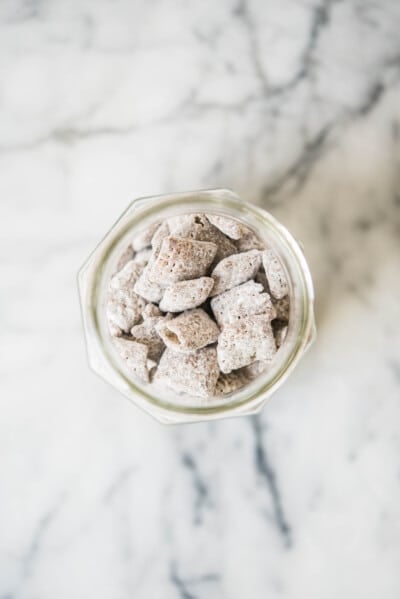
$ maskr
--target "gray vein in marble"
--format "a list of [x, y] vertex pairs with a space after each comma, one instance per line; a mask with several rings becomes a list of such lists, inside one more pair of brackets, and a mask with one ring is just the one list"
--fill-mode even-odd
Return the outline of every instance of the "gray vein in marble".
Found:
[[[55, 128], [45, 135], [34, 139], [29, 142], [23, 143], [0, 145], [0, 154], [33, 150], [49, 142], [53, 142], [68, 146], [74, 143], [95, 137], [110, 136], [129, 136], [140, 131], [155, 129], [161, 125], [168, 124], [181, 117], [182, 113], [190, 103], [194, 93], [190, 91], [185, 99], [175, 108], [165, 115], [148, 123], [128, 123], [122, 127], [116, 126], [107, 126], [92, 128], [84, 128], [71, 124], [65, 124], [64, 126]], [[99, 100], [91, 105], [84, 115], [80, 115], [78, 122], [91, 114], [102, 104]]]
[[312, 16], [309, 35], [307, 39], [306, 45], [300, 59], [300, 64], [298, 69], [286, 83], [280, 86], [277, 86], [268, 92], [273, 95], [281, 95], [294, 89], [298, 84], [309, 76], [314, 62], [314, 54], [319, 42], [320, 37], [323, 30], [330, 21], [330, 15], [331, 7], [339, 0], [326, 0], [312, 9]]
[[[170, 124], [186, 118], [191, 119], [209, 111], [228, 112], [242, 114], [250, 107], [254, 107], [256, 103], [262, 105], [284, 92], [286, 86], [295, 87], [291, 82], [281, 87], [270, 88], [264, 97], [252, 94], [235, 103], [227, 104], [222, 102], [198, 101], [196, 92], [191, 90], [183, 101], [169, 113], [148, 123], [140, 124], [128, 123], [122, 127], [116, 126], [107, 126], [92, 128], [82, 128], [72, 125], [68, 125], [54, 129], [44, 136], [38, 137], [28, 142], [0, 145], [0, 154], [5, 154], [33, 150], [49, 142], [53, 142], [68, 146], [91, 138], [109, 136], [128, 136], [146, 130], [154, 129], [161, 125]], [[394, 81], [385, 85], [380, 80], [372, 85], [367, 95], [357, 108], [345, 112], [318, 131], [312, 139], [306, 142], [303, 151], [287, 170], [262, 191], [262, 198], [273, 196], [290, 180], [297, 177], [300, 171], [299, 184], [294, 190], [298, 191], [306, 180], [311, 166], [323, 155], [321, 151], [330, 130], [352, 118], [368, 116], [379, 102], [384, 94], [398, 81], [397, 76]], [[386, 62], [388, 68], [400, 69], [400, 60], [397, 55]], [[293, 78], [302, 80], [307, 74], [300, 76], [300, 70]], [[313, 155], [315, 159], [310, 159], [309, 152]], [[305, 163], [310, 165], [305, 169]]]
[[24, 584], [32, 575], [34, 567], [42, 549], [43, 542], [52, 524], [58, 515], [66, 497], [65, 491], [58, 499], [55, 504], [50, 507], [42, 516], [39, 520], [37, 525], [33, 533], [28, 547], [20, 559], [20, 576], [17, 584], [17, 588], [1, 596], [0, 599], [13, 599], [18, 596], [19, 591]]
[[247, 0], [241, 0], [235, 9], [233, 14], [242, 19], [248, 34], [249, 39], [250, 53], [255, 73], [259, 81], [264, 94], [268, 94], [269, 90], [268, 81], [261, 62], [259, 45], [252, 16], [249, 9]]
[[326, 125], [310, 140], [306, 143], [302, 151], [295, 161], [289, 166], [287, 170], [278, 177], [271, 183], [264, 186], [261, 192], [261, 197], [263, 202], [267, 202], [271, 205], [273, 199], [281, 190], [285, 186], [289, 183], [294, 183], [295, 191], [299, 191], [308, 178], [310, 172], [314, 166], [322, 157], [326, 142], [332, 129], [332, 125]]
[[193, 594], [189, 587], [202, 585], [206, 583], [218, 583], [220, 580], [220, 575], [217, 573], [208, 573], [198, 577], [186, 579], [182, 578], [178, 573], [178, 569], [176, 561], [171, 561], [169, 569], [169, 578], [171, 583], [176, 589], [181, 599], [197, 599], [197, 595]]
[[193, 523], [200, 526], [203, 522], [204, 514], [204, 509], [213, 507], [209, 496], [209, 489], [204, 479], [201, 475], [197, 464], [192, 454], [186, 451], [182, 455], [182, 463], [190, 473], [195, 496], [193, 511]]
[[[352, 122], [354, 118], [365, 118], [370, 114], [381, 100], [384, 94], [389, 88], [379, 81], [371, 86], [366, 96], [358, 107], [328, 124], [318, 131], [316, 135], [310, 140], [306, 142], [301, 153], [284, 172], [269, 184], [265, 185], [261, 192], [262, 201], [267, 203], [271, 206], [275, 203], [274, 199], [281, 192], [283, 188], [289, 185], [293, 185], [292, 194], [299, 192], [306, 182], [315, 166], [323, 157], [327, 148], [327, 144], [331, 132], [338, 126], [347, 122]], [[283, 200], [279, 197], [279, 203], [281, 204]]]
[[371, 87], [368, 93], [364, 102], [360, 107], [357, 112], [359, 116], [363, 117], [369, 114], [380, 100], [382, 96], [385, 91], [385, 87], [379, 80]]
[[300, 61], [299, 67], [285, 84], [274, 86], [270, 86], [268, 80], [261, 63], [259, 46], [255, 30], [255, 24], [250, 13], [247, 0], [241, 0], [234, 11], [235, 15], [243, 20], [247, 30], [250, 42], [250, 53], [254, 67], [255, 72], [260, 82], [264, 94], [270, 98], [282, 95], [292, 91], [298, 84], [309, 76], [314, 62], [314, 53], [317, 48], [320, 37], [323, 30], [330, 21], [330, 15], [332, 6], [341, 0], [325, 0], [319, 5], [312, 8], [312, 14], [309, 34], [307, 38], [305, 47], [300, 57]]
[[103, 500], [105, 504], [109, 504], [114, 498], [129, 481], [136, 468], [136, 466], [131, 465], [121, 470], [111, 483], [105, 492], [103, 496]]
[[170, 565], [170, 570], [169, 574], [170, 580], [172, 584], [177, 590], [181, 599], [196, 599], [195, 595], [194, 595], [188, 590], [186, 585], [182, 579], [178, 576], [176, 564], [177, 563], [173, 562]]
[[17, 8], [19, 13], [9, 17], [10, 18], [5, 19], [5, 24], [18, 24], [26, 21], [39, 19], [41, 15], [42, 2], [37, 0], [25, 0], [22, 4], [21, 2]]
[[45, 536], [49, 528], [57, 516], [63, 503], [65, 495], [63, 495], [52, 507], [48, 509], [40, 519], [36, 528], [32, 536], [30, 544], [21, 560], [21, 578], [24, 580], [30, 576], [36, 560], [39, 554]]
[[263, 429], [260, 415], [255, 415], [250, 419], [254, 436], [254, 453], [255, 465], [258, 473], [264, 482], [269, 491], [271, 499], [275, 525], [283, 540], [285, 547], [289, 548], [292, 544], [292, 531], [284, 511], [282, 500], [277, 481], [276, 475], [270, 463], [263, 438]]

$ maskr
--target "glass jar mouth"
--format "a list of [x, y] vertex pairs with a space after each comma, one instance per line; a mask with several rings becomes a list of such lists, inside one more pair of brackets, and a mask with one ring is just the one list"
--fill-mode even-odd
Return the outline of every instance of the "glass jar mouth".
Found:
[[[287, 229], [265, 210], [243, 201], [231, 191], [222, 188], [202, 191], [184, 192], [138, 199], [133, 201], [96, 248], [79, 272], [79, 283], [82, 312], [90, 364], [94, 370], [130, 399], [164, 422], [189, 421], [218, 418], [223, 416], [255, 412], [289, 375], [314, 337], [315, 331], [313, 307], [314, 295], [311, 274], [300, 246]], [[272, 363], [270, 368], [244, 387], [222, 398], [206, 400], [165, 391], [161, 399], [159, 387], [136, 381], [129, 377], [120, 364], [112, 344], [105, 315], [106, 294], [109, 281], [117, 262], [133, 231], [138, 231], [154, 220], [162, 219], [179, 214], [206, 212], [233, 217], [242, 221], [278, 253], [289, 278], [291, 312], [287, 336]]]

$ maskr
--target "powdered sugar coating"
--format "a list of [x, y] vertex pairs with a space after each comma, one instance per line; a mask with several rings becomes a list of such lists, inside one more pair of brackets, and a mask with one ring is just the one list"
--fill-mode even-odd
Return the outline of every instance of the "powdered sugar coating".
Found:
[[178, 282], [166, 288], [160, 304], [161, 311], [179, 312], [195, 308], [203, 304], [208, 297], [214, 285], [214, 280], [210, 277], [198, 277], [200, 278]]
[[228, 373], [248, 365], [258, 360], [271, 360], [276, 352], [276, 345], [270, 321], [263, 315], [254, 315], [240, 321], [224, 326], [218, 340], [217, 351], [219, 367], [222, 372]]
[[149, 349], [147, 346], [132, 340], [124, 338], [114, 338], [113, 343], [119, 355], [125, 363], [128, 371], [141, 380], [145, 382], [149, 382], [149, 374], [147, 366], [148, 354]]
[[151, 240], [151, 246], [153, 250], [153, 254], [154, 258], [157, 257], [163, 241], [170, 233], [169, 228], [166, 222], [162, 222], [157, 228]]
[[140, 275], [142, 267], [132, 261], [126, 264], [122, 270], [111, 278], [107, 302], [107, 316], [110, 324], [126, 333], [141, 319], [141, 312], [145, 305], [145, 300], [134, 291], [134, 286], [137, 279]]
[[252, 363], [240, 369], [240, 371], [245, 378], [249, 381], [253, 380], [262, 374], [271, 364], [271, 360], [262, 360], [264, 361], [259, 360]]
[[237, 252], [237, 249], [234, 243], [216, 227], [211, 223], [205, 214], [186, 214], [171, 218], [166, 221], [172, 236], [201, 241], [213, 242], [217, 247], [214, 262], [216, 263], [228, 256]]
[[136, 233], [132, 241], [132, 246], [136, 253], [137, 252], [149, 246], [150, 246], [154, 234], [159, 227], [160, 223], [158, 222], [154, 222], [149, 225], [143, 229], [138, 233]]
[[283, 267], [276, 255], [272, 250], [265, 250], [262, 255], [262, 259], [271, 295], [276, 299], [280, 299], [289, 293], [289, 287]]
[[123, 268], [112, 277], [110, 283], [110, 288], [124, 292], [129, 293], [133, 291], [133, 287], [140, 275], [143, 270], [143, 266], [134, 262], [134, 260], [130, 260], [125, 264]]
[[159, 323], [156, 328], [159, 334], [166, 346], [177, 352], [192, 352], [213, 343], [217, 341], [219, 333], [219, 329], [215, 322], [211, 319], [205, 311], [201, 309], [194, 309], [186, 312], [170, 320]]
[[135, 294], [131, 297], [128, 297], [117, 292], [118, 293], [111, 293], [107, 303], [107, 316], [110, 324], [114, 327], [114, 331], [120, 330], [126, 333], [128, 333], [132, 326], [140, 320], [141, 311], [144, 306], [145, 302], [141, 297]]
[[164, 290], [163, 288], [149, 278], [149, 264], [143, 271], [141, 275], [135, 284], [134, 288], [135, 292], [141, 296], [146, 300], [150, 302], [159, 302], [163, 296]]
[[131, 245], [129, 245], [124, 251], [121, 255], [117, 264], [116, 271], [117, 272], [118, 272], [124, 268], [124, 266], [134, 258], [134, 253], [133, 249]]
[[149, 261], [151, 257], [153, 252], [151, 247], [146, 247], [136, 253], [133, 258], [134, 262], [139, 264], [146, 265]]
[[214, 214], [206, 214], [207, 218], [211, 224], [218, 228], [223, 234], [234, 240], [238, 240], [244, 235], [249, 232], [248, 228], [240, 222], [230, 218]]
[[133, 340], [139, 343], [142, 343], [148, 347], [148, 358], [157, 362], [160, 357], [165, 346], [163, 341], [157, 331], [156, 326], [168, 317], [148, 317], [140, 324], [133, 326], [130, 332]]
[[219, 326], [234, 322], [252, 315], [259, 314], [265, 314], [271, 320], [276, 317], [275, 309], [268, 293], [264, 292], [262, 285], [255, 283], [252, 279], [227, 291], [215, 297], [211, 301], [211, 308], [215, 318]]
[[237, 248], [239, 252], [243, 252], [248, 251], [253, 249], [264, 250], [266, 245], [261, 240], [252, 230], [248, 229], [246, 233], [240, 237], [236, 243]]
[[217, 250], [217, 246], [213, 243], [168, 236], [162, 242], [159, 254], [153, 264], [149, 267], [148, 276], [151, 281], [155, 282], [162, 287], [166, 287], [176, 282], [184, 280], [193, 279], [205, 275], [213, 260]]
[[142, 318], [144, 319], [152, 317], [157, 317], [162, 315], [161, 311], [157, 305], [152, 303], [148, 303], [144, 308], [142, 312]]
[[112, 337], [121, 337], [123, 334], [123, 332], [119, 327], [109, 320], [108, 323], [109, 332]]
[[252, 250], [234, 255], [227, 257], [217, 264], [212, 273], [212, 277], [215, 281], [211, 296], [217, 295], [253, 278], [258, 270], [261, 262], [261, 253], [257, 250]]
[[154, 382], [158, 385], [164, 385], [170, 388], [174, 391], [205, 398], [214, 397], [216, 385], [220, 373], [217, 360], [217, 353], [215, 347], [207, 347], [189, 354], [180, 353], [167, 348], [162, 355], [156, 372], [154, 376]]

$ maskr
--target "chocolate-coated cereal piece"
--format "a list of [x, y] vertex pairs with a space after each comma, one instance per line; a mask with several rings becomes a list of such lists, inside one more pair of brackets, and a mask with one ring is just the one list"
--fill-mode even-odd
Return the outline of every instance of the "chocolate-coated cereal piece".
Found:
[[157, 361], [160, 357], [165, 346], [156, 329], [156, 325], [165, 319], [161, 317], [148, 317], [140, 324], [133, 326], [130, 332], [133, 340], [144, 345], [148, 346], [148, 358]]
[[156, 258], [160, 250], [162, 242], [163, 242], [164, 238], [168, 236], [170, 232], [167, 224], [168, 223], [164, 222], [158, 226], [151, 240], [151, 245], [153, 249], [154, 254], [154, 258]]
[[214, 296], [234, 287], [253, 278], [258, 270], [261, 262], [261, 253], [257, 250], [252, 250], [227, 257], [217, 264], [211, 275], [215, 281], [214, 286], [210, 295]]
[[265, 249], [265, 245], [253, 231], [249, 230], [244, 235], [240, 237], [236, 243], [237, 248], [239, 252], [243, 252], [248, 251], [254, 249], [263, 250]]
[[207, 214], [207, 219], [225, 235], [234, 240], [238, 240], [244, 235], [250, 231], [246, 226], [239, 222], [233, 219], [226, 217], [213, 214]]
[[219, 367], [221, 371], [227, 373], [251, 364], [257, 360], [271, 360], [276, 352], [276, 345], [271, 325], [268, 319], [265, 315], [254, 315], [242, 320], [224, 326], [218, 340], [217, 350]]
[[270, 364], [271, 364], [271, 360], [262, 360], [264, 361], [259, 360], [252, 363], [240, 369], [242, 376], [246, 377], [248, 381], [254, 380], [256, 378], [265, 371]]
[[275, 309], [268, 293], [264, 292], [262, 285], [250, 280], [227, 291], [215, 297], [211, 301], [211, 308], [215, 318], [219, 326], [239, 320], [255, 314], [264, 314], [271, 320], [276, 317]]
[[112, 337], [120, 337], [123, 335], [123, 331], [117, 326], [110, 321], [108, 323], [109, 332]]
[[205, 311], [201, 309], [193, 309], [167, 321], [164, 320], [156, 325], [157, 330], [165, 345], [175, 351], [184, 353], [191, 352], [216, 342], [219, 334], [219, 329], [215, 322], [211, 319]]
[[147, 346], [125, 338], [113, 338], [113, 343], [116, 348], [118, 353], [122, 359], [124, 361], [129, 372], [137, 376], [141, 380], [145, 382], [149, 382], [149, 374], [147, 364], [149, 348]]
[[132, 326], [136, 324], [141, 319], [141, 312], [146, 302], [143, 298], [132, 292], [132, 294], [128, 295], [115, 290], [110, 290], [106, 308], [109, 324], [113, 326], [116, 332], [115, 326], [123, 331], [123, 332], [128, 333]]
[[123, 269], [113, 276], [110, 282], [107, 301], [107, 315], [110, 324], [126, 333], [141, 319], [141, 312], [145, 305], [145, 300], [134, 292], [134, 285], [142, 270], [142, 266], [130, 261], [123, 268]]
[[138, 279], [143, 269], [143, 266], [134, 262], [134, 260], [130, 260], [124, 265], [122, 269], [118, 272], [111, 278], [109, 288], [124, 292], [129, 293], [133, 291], [133, 287], [135, 283]]
[[179, 312], [195, 308], [204, 302], [209, 295], [214, 284], [214, 280], [210, 277], [200, 277], [200, 278], [177, 282], [171, 286], [166, 288], [162, 299], [160, 303], [160, 307], [162, 311]]
[[177, 237], [193, 239], [199, 241], [208, 241], [216, 244], [217, 250], [214, 261], [216, 263], [228, 256], [237, 252], [237, 249], [234, 243], [216, 227], [212, 224], [204, 214], [187, 214], [171, 218], [167, 221], [171, 235]]
[[150, 246], [153, 237], [155, 232], [159, 228], [160, 224], [159, 222], [154, 222], [143, 229], [136, 234], [135, 235], [132, 241], [132, 246], [136, 253], [137, 252], [149, 246]]
[[143, 271], [141, 275], [135, 284], [134, 288], [135, 292], [141, 296], [146, 300], [150, 302], [159, 302], [163, 296], [164, 290], [163, 288], [149, 278], [149, 271], [150, 265], [147, 265]]
[[134, 253], [133, 249], [131, 245], [129, 245], [121, 255], [117, 264], [116, 271], [117, 272], [118, 272], [123, 269], [124, 266], [130, 261], [134, 258]]
[[167, 348], [162, 355], [156, 372], [154, 376], [154, 382], [159, 385], [164, 385], [176, 392], [207, 398], [215, 395], [215, 389], [219, 374], [219, 370], [217, 360], [217, 353], [215, 347], [206, 347], [195, 352], [188, 354], [179, 353]]
[[265, 250], [262, 255], [262, 259], [271, 295], [276, 299], [280, 299], [288, 294], [289, 288], [284, 270], [280, 262], [275, 253], [271, 250]]
[[155, 261], [151, 266], [148, 273], [149, 279], [161, 286], [165, 287], [182, 280], [193, 279], [205, 275], [215, 256], [218, 247], [213, 243], [180, 238], [169, 236], [162, 241], [160, 251]]
[[149, 261], [152, 254], [153, 253], [151, 247], [146, 247], [136, 253], [133, 258], [134, 262], [146, 266]]
[[144, 308], [142, 311], [142, 318], [144, 319], [152, 317], [156, 317], [161, 316], [161, 311], [158, 306], [152, 303], [148, 303]]

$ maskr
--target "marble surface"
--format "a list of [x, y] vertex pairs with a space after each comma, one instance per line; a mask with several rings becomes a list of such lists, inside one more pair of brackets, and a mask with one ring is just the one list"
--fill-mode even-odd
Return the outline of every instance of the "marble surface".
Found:
[[[315, 0], [131, 1], [4, 0], [0, 5], [0, 285], [1, 289], [0, 550], [0, 599], [266, 599], [396, 599], [400, 598], [400, 5], [396, 0]], [[302, 240], [315, 278], [319, 338], [291, 378], [258, 417], [170, 428], [163, 427], [128, 403], [87, 369], [75, 283], [77, 268], [132, 197], [160, 192], [226, 186], [270, 210]]]

